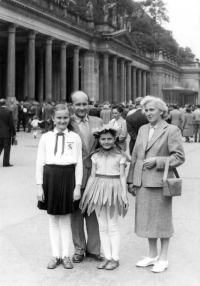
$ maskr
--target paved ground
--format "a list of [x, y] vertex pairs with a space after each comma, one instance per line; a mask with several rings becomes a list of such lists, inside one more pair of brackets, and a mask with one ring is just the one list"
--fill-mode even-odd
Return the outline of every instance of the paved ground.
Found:
[[[200, 236], [200, 144], [196, 143], [184, 144], [186, 155], [186, 163], [178, 169], [183, 180], [183, 196], [174, 199], [173, 206], [173, 212], [175, 233], [171, 241], [169, 252], [169, 269], [162, 274], [154, 274], [150, 271], [151, 267], [143, 269], [136, 268], [135, 264], [142, 256], [147, 254], [148, 247], [147, 240], [137, 237], [134, 232], [134, 198], [130, 196], [130, 209], [125, 219], [120, 219], [121, 247], [120, 267], [114, 271], [96, 270], [97, 263], [90, 259], [86, 259], [83, 263], [74, 266], [74, 270], [66, 270], [61, 266], [54, 270], [48, 270], [46, 266], [51, 256], [47, 216], [44, 212], [37, 209], [36, 204], [35, 165], [37, 147], [40, 138], [33, 139], [31, 134], [20, 132], [18, 136], [19, 145], [12, 148], [11, 158], [12, 168], [2, 168], [2, 156], [0, 160], [0, 209], [1, 265], [1, 270], [0, 286], [7, 286], [65, 286], [110, 285], [161, 286], [178, 286], [200, 286], [200, 265], [199, 260]], [[73, 253], [73, 247], [71, 243], [71, 256]]]

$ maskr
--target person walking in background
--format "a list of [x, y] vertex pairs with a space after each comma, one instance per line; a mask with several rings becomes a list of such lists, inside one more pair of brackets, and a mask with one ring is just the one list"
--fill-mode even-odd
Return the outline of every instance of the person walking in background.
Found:
[[[163, 179], [165, 164], [168, 156], [170, 169], [169, 168], [168, 178], [174, 177], [173, 173], [173, 169], [184, 163], [185, 159], [180, 130], [175, 126], [167, 123], [164, 119], [168, 116], [166, 104], [161, 99], [151, 96], [147, 96], [141, 101], [141, 105], [148, 119], [149, 123], [140, 128], [133, 152], [132, 159], [127, 179], [129, 186], [129, 192], [136, 196], [135, 217], [135, 231], [138, 236], [148, 238], [149, 246], [149, 255], [137, 262], [136, 266], [141, 267], [146, 267], [150, 265], [154, 265], [151, 271], [157, 273], [162, 272], [169, 266], [167, 255], [170, 238], [173, 234], [172, 213], [172, 197], [165, 197], [163, 194]], [[161, 238], [161, 248], [160, 253], [158, 256], [157, 243], [157, 238]]]
[[[37, 194], [38, 204], [38, 208], [42, 210], [46, 210], [49, 216], [49, 226], [52, 251], [52, 258], [47, 267], [49, 269], [55, 269], [61, 262], [64, 268], [69, 269], [73, 268], [69, 255], [69, 249], [71, 234], [71, 214], [76, 211], [74, 201], [79, 200], [80, 198], [80, 191], [82, 180], [82, 145], [80, 137], [75, 133], [71, 131], [69, 111], [66, 106], [62, 104], [58, 104], [54, 108], [53, 118], [55, 126], [54, 130], [46, 133], [41, 137], [38, 148], [36, 168]], [[60, 257], [59, 249], [60, 239], [61, 238], [62, 250], [62, 254]]]
[[[197, 139], [199, 143], [200, 141], [200, 105], [197, 105], [197, 107], [195, 111], [194, 110], [193, 114], [195, 125], [195, 137], [194, 141], [197, 142]], [[198, 136], [198, 140], [197, 138]]]
[[36, 138], [37, 137], [38, 125], [40, 123], [42, 123], [42, 121], [40, 121], [36, 115], [33, 117], [33, 119], [30, 124], [31, 124], [33, 131], [33, 138]]
[[140, 103], [143, 98], [144, 97], [137, 97], [135, 101], [136, 108], [137, 108], [135, 112], [130, 115], [127, 116], [126, 120], [127, 124], [127, 128], [128, 134], [129, 134], [131, 139], [130, 138], [129, 149], [130, 155], [132, 155], [132, 152], [137, 138], [138, 132], [141, 126], [148, 124], [148, 121], [145, 114], [143, 112], [142, 114], [142, 109], [140, 105]]
[[126, 158], [119, 149], [115, 147], [115, 142], [117, 133], [117, 129], [109, 125], [99, 128], [94, 131], [94, 136], [98, 138], [101, 148], [92, 155], [92, 168], [91, 175], [89, 179], [82, 198], [80, 204], [82, 211], [87, 211], [88, 216], [95, 210], [99, 225], [101, 243], [105, 257], [105, 258], [97, 267], [98, 269], [115, 270], [119, 265], [119, 259], [120, 237], [118, 225], [118, 215], [124, 216], [128, 207], [127, 190], [125, 172]]
[[186, 113], [183, 114], [182, 131], [182, 136], [186, 138], [186, 142], [190, 143], [190, 137], [194, 135], [194, 133], [195, 129], [194, 131], [195, 122], [193, 114], [192, 115], [191, 110], [188, 106], [188, 108], [186, 108]]
[[182, 115], [181, 110], [180, 112], [177, 108], [177, 105], [173, 105], [173, 111], [172, 109], [169, 113], [169, 116], [171, 124], [176, 126], [180, 129], [181, 129], [183, 118], [182, 120]]
[[117, 133], [117, 138], [120, 146], [123, 151], [126, 151], [126, 141], [128, 133], [127, 134], [126, 120], [124, 120], [122, 116], [123, 112], [123, 107], [120, 105], [114, 105], [112, 108], [113, 119], [108, 123], [119, 131]]
[[91, 117], [92, 116], [100, 117], [100, 112], [98, 108], [97, 110], [98, 104], [94, 104], [92, 107], [93, 108], [90, 108], [88, 113]]
[[108, 124], [109, 122], [112, 118], [112, 112], [110, 106], [109, 108], [109, 104], [105, 103], [107, 104], [104, 104], [103, 108], [100, 113], [100, 118], [103, 120], [103, 124]]
[[[98, 140], [93, 136], [92, 131], [93, 128], [97, 128], [103, 125], [103, 123], [101, 119], [97, 117], [88, 116], [88, 104], [89, 98], [83, 91], [77, 91], [71, 94], [71, 98], [73, 105], [74, 115], [71, 116], [71, 120], [74, 133], [75, 131], [81, 137], [82, 143], [83, 174], [83, 177], [81, 189], [81, 195], [83, 194], [86, 184], [91, 172], [91, 168], [92, 164], [91, 159], [87, 157], [90, 153], [94, 151], [98, 144]], [[86, 214], [82, 214], [79, 208], [79, 202], [77, 201], [77, 206], [78, 210], [72, 214], [71, 218], [72, 224], [72, 233], [73, 241], [75, 248], [75, 253], [73, 257], [73, 262], [78, 263], [82, 262], [85, 255], [99, 261], [100, 261], [104, 258], [100, 254], [100, 240], [99, 233], [98, 224], [95, 212], [94, 212], [89, 216]], [[87, 243], [86, 240], [86, 236], [84, 230], [84, 218], [86, 223], [87, 237]]]
[[0, 156], [1, 154], [4, 149], [3, 166], [4, 167], [9, 167], [14, 166], [10, 164], [10, 156], [11, 142], [12, 138], [15, 138], [16, 134], [13, 117], [12, 111], [7, 108], [6, 107], [6, 101], [5, 99], [1, 99], [0, 102]]
[[24, 103], [25, 102], [21, 101], [18, 107], [18, 119], [17, 128], [17, 132], [21, 131], [20, 130], [20, 125], [22, 124], [24, 132], [25, 132], [26, 125], [26, 121], [27, 109], [28, 108], [24, 107]]

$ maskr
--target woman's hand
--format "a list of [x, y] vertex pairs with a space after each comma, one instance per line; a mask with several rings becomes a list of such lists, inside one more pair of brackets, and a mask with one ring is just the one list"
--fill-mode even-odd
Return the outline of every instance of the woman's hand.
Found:
[[153, 158], [151, 158], [143, 160], [144, 166], [148, 169], [149, 169], [153, 168], [156, 164], [156, 160], [153, 156]]
[[134, 186], [133, 188], [133, 184], [128, 184], [128, 192], [135, 197], [136, 195], [136, 190]]
[[75, 201], [76, 201], [80, 199], [81, 197], [81, 185], [76, 185], [75, 189], [74, 190], [74, 198], [73, 196], [74, 200]]
[[38, 186], [37, 184], [37, 200], [43, 202], [44, 202], [45, 199], [43, 187], [40, 183]]
[[122, 196], [123, 203], [124, 202], [126, 204], [128, 204], [128, 200], [126, 192], [122, 193], [121, 197]]

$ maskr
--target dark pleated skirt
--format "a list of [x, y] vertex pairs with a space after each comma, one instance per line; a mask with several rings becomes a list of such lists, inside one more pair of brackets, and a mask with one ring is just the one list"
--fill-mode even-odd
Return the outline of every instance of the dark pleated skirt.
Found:
[[60, 165], [45, 165], [43, 173], [43, 186], [45, 198], [44, 202], [38, 201], [38, 208], [42, 210], [47, 210], [47, 213], [53, 215], [64, 215], [68, 214], [73, 213], [78, 209], [73, 202], [73, 194], [75, 186], [75, 165], [68, 165], [64, 166]]

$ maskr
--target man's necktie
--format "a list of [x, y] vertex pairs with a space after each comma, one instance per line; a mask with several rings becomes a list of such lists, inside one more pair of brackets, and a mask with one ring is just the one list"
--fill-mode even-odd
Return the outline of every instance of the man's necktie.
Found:
[[65, 136], [63, 132], [58, 132], [56, 135], [56, 140], [54, 152], [54, 157], [56, 155], [57, 151], [58, 140], [58, 136], [62, 136], [63, 137], [62, 140], [62, 151], [61, 155], [64, 154], [65, 142]]

